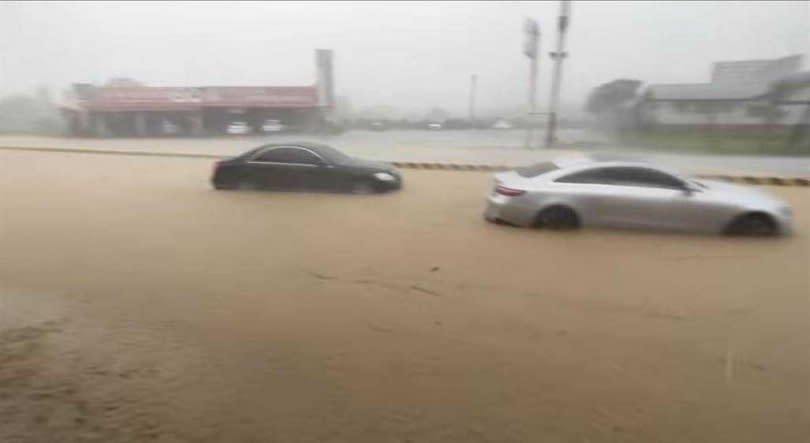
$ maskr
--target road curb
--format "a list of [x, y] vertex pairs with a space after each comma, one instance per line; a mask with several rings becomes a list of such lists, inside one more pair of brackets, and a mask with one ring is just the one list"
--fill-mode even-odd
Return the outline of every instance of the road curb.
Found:
[[781, 186], [799, 186], [806, 187], [810, 186], [810, 179], [804, 178], [777, 177], [769, 176], [748, 176], [708, 174], [695, 174], [696, 177], [708, 179], [722, 180], [732, 182], [745, 184], [758, 185]]
[[60, 148], [38, 147], [18, 147], [0, 146], [0, 150], [19, 151], [47, 152], [64, 153], [96, 154], [101, 155], [145, 156], [177, 158], [196, 158], [219, 159], [226, 158], [227, 156], [211, 154], [189, 153], [156, 152], [152, 151], [133, 151], [111, 150], [76, 148]]
[[[72, 148], [25, 147], [0, 146], [0, 150], [69, 153], [94, 154], [101, 155], [145, 156], [154, 157], [220, 159], [228, 157], [223, 155], [192, 153], [180, 153], [140, 151], [98, 150], [94, 149]], [[700, 178], [720, 180], [751, 185], [786, 186], [810, 187], [810, 178], [764, 176], [713, 174], [698, 174], [693, 175]], [[395, 161], [389, 163], [399, 168], [410, 169], [458, 171], [499, 172], [514, 169], [514, 166], [429, 162], [407, 162]]]
[[485, 171], [496, 172], [514, 169], [514, 167], [494, 165], [466, 164], [429, 162], [404, 162], [394, 161], [389, 163], [399, 168], [414, 169], [437, 170], [468, 171]]

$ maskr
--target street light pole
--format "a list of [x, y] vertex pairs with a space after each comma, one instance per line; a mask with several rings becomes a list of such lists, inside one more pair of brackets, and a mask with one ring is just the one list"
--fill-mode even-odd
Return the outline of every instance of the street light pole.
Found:
[[530, 149], [533, 147], [534, 139], [534, 120], [536, 112], [536, 100], [537, 80], [538, 62], [537, 57], [532, 57], [530, 60], [529, 96], [528, 105], [529, 103], [528, 116], [529, 114], [526, 147]]
[[477, 83], [477, 75], [472, 73], [471, 78], [470, 86], [469, 107], [469, 116], [470, 124], [473, 128], [476, 126], [475, 123], [476, 116], [475, 115], [475, 103]]
[[546, 138], [545, 143], [546, 147], [551, 147], [556, 141], [556, 129], [558, 118], [558, 111], [562, 78], [562, 63], [567, 54], [564, 49], [566, 33], [568, 27], [571, 7], [570, 0], [560, 0], [560, 14], [558, 18], [558, 29], [556, 51], [550, 53], [551, 57], [554, 61], [554, 67], [551, 91], [549, 115], [547, 125]]
[[538, 60], [540, 41], [540, 31], [539, 26], [535, 20], [531, 19], [527, 19], [524, 26], [524, 30], [526, 34], [526, 39], [524, 43], [524, 53], [530, 60], [528, 96], [527, 129], [525, 144], [526, 149], [531, 149], [533, 142], [533, 120], [536, 113], [536, 96], [537, 82]]

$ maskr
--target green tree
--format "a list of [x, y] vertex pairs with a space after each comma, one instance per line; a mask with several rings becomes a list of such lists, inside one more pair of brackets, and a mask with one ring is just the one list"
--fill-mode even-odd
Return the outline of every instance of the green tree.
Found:
[[0, 97], [0, 133], [28, 133], [51, 134], [58, 132], [60, 127], [58, 109], [49, 103], [45, 103], [37, 97], [21, 94]]
[[596, 116], [599, 123], [603, 128], [610, 131], [615, 130], [622, 131], [629, 128], [636, 128], [640, 126], [640, 116], [633, 102], [637, 97], [638, 90], [642, 84], [640, 80], [626, 79], [617, 79], [594, 88], [589, 95], [586, 104], [586, 111]]
[[617, 79], [594, 88], [589, 95], [586, 104], [586, 111], [593, 114], [598, 115], [615, 112], [621, 109], [634, 99], [636, 98], [638, 89], [642, 84], [640, 80], [626, 79]]
[[[770, 105], [773, 109], [778, 106], [780, 102], [788, 100], [791, 95], [797, 92], [810, 87], [810, 74], [805, 72], [792, 77], [778, 82], [773, 85], [768, 95]], [[810, 104], [806, 104], [798, 122], [794, 126], [791, 130], [788, 141], [787, 150], [798, 153], [810, 153]], [[767, 123], [772, 118], [769, 114], [764, 116]]]

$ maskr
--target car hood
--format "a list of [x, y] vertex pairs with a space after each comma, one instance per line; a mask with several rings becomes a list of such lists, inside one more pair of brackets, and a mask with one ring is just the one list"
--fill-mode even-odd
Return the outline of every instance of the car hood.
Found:
[[782, 207], [787, 205], [784, 201], [772, 195], [763, 189], [758, 187], [739, 185], [726, 182], [711, 180], [695, 180], [697, 183], [702, 184], [706, 188], [703, 192], [706, 196], [720, 201], [731, 202], [755, 209], [770, 209]]

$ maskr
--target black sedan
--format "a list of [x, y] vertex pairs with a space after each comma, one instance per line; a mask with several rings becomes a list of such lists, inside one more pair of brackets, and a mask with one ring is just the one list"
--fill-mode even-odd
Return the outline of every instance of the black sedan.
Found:
[[382, 192], [401, 188], [402, 180], [398, 171], [391, 165], [354, 158], [326, 145], [311, 143], [280, 143], [261, 146], [236, 157], [215, 163], [211, 180], [215, 189], [259, 189], [284, 190], [329, 191], [363, 193]]

